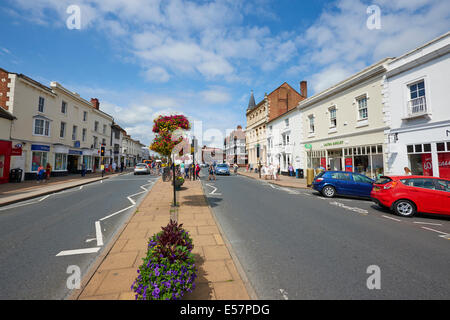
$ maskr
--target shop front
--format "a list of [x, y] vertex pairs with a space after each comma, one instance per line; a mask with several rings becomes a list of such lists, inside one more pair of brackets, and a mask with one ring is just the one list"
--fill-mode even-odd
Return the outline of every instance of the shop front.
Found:
[[82, 151], [82, 163], [84, 163], [86, 171], [89, 172], [93, 172], [93, 167], [94, 163], [93, 158], [93, 150], [87, 149]]
[[61, 145], [55, 145], [53, 146], [54, 158], [52, 176], [60, 176], [67, 175], [68, 171], [67, 169], [68, 161], [68, 156], [69, 148], [65, 146]]
[[69, 149], [68, 151], [67, 168], [68, 172], [74, 174], [79, 173], [80, 167], [81, 169], [82, 157], [82, 152], [81, 150], [77, 150]]
[[374, 179], [384, 174], [384, 149], [382, 143], [374, 144], [352, 145], [352, 141], [350, 140], [340, 140], [321, 143], [309, 144], [305, 146], [307, 157], [307, 167], [319, 170], [343, 171], [360, 173]]
[[12, 143], [9, 141], [0, 141], [0, 184], [8, 182], [9, 180], [10, 163], [12, 148]]

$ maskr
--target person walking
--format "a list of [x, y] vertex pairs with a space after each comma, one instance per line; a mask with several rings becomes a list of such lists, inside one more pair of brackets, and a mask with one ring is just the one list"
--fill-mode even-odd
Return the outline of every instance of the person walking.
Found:
[[183, 161], [180, 165], [180, 174], [181, 176], [185, 175], [185, 165]]
[[124, 165], [123, 160], [120, 165], [120, 172], [122, 173], [124, 169]]
[[288, 169], [289, 170], [289, 174], [290, 176], [294, 176], [294, 169], [292, 165], [290, 163]]
[[112, 163], [112, 173], [115, 173], [117, 168], [117, 165], [115, 161]]
[[198, 163], [195, 168], [195, 175], [196, 179], [200, 179], [199, 173], [200, 171], [200, 167]]
[[85, 177], [86, 171], [86, 165], [83, 161], [81, 168], [81, 176], [84, 177]]
[[211, 179], [211, 176], [214, 180], [215, 181], [216, 181], [215, 172], [214, 166], [212, 165], [211, 164], [209, 168], [209, 172], [208, 181], [212, 180]]
[[45, 170], [43, 166], [41, 165], [40, 164], [37, 170], [37, 183], [40, 183], [43, 178], [45, 174]]
[[412, 175], [411, 171], [408, 167], [404, 167], [404, 174], [407, 175]]
[[50, 174], [51, 175], [52, 168], [50, 164], [51, 163], [47, 163], [46, 168], [46, 175], [45, 177], [47, 182], [50, 178]]

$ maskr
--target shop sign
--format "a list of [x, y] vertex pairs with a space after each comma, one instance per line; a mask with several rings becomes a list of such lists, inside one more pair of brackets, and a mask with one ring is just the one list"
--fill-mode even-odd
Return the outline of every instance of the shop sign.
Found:
[[31, 145], [31, 150], [34, 151], [42, 151], [49, 152], [50, 150], [50, 146], [44, 145]]
[[345, 158], [345, 171], [349, 172], [353, 172], [353, 167], [352, 158]]
[[312, 149], [312, 145], [310, 144], [305, 144], [305, 149], [309, 149], [310, 151]]
[[439, 176], [442, 178], [446, 178], [446, 179], [450, 178], [450, 153], [440, 153], [438, 154], [439, 170]]
[[343, 145], [344, 143], [344, 141], [334, 141], [336, 142], [332, 142], [326, 143], [322, 146], [326, 147], [339, 145]]
[[321, 158], [321, 167], [326, 168], [327, 164], [326, 166], [326, 158]]
[[19, 148], [15, 147], [13, 148], [12, 148], [11, 152], [11, 156], [22, 156], [22, 147]]
[[82, 151], [74, 150], [70, 150], [69, 148], [68, 154], [71, 155], [82, 155]]
[[75, 141], [74, 144], [75, 149], [76, 148], [80, 148], [80, 141]]
[[422, 154], [421, 157], [422, 158], [423, 174], [425, 176], [433, 176], [433, 171], [432, 158], [431, 154]]

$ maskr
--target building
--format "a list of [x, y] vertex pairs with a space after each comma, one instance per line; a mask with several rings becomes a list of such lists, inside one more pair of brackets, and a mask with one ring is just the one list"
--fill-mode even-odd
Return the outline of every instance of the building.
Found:
[[201, 151], [201, 163], [207, 164], [222, 163], [223, 163], [223, 150], [219, 148], [203, 146], [202, 150]]
[[125, 163], [125, 156], [122, 152], [122, 144], [123, 138], [126, 133], [126, 131], [120, 127], [117, 123], [113, 123], [111, 127], [111, 139], [110, 144], [112, 147], [113, 152], [113, 156], [112, 161], [116, 163], [119, 167], [121, 163]]
[[16, 118], [2, 107], [4, 106], [2, 104], [0, 107], [0, 184], [5, 183], [9, 181], [9, 177], [11, 156], [13, 153], [13, 149], [21, 154], [21, 147], [16, 146], [13, 148], [12, 144], [10, 140], [10, 132], [12, 125], [12, 123]]
[[297, 169], [304, 169], [305, 165], [300, 153], [301, 139], [301, 116], [298, 109], [294, 108], [268, 122], [267, 141], [268, 150], [267, 155], [267, 161], [268, 165], [272, 165], [277, 168], [279, 165], [280, 169], [280, 173], [285, 175], [289, 174], [288, 168], [291, 163], [295, 170]]
[[[65, 88], [57, 82], [51, 82], [50, 86], [44, 85], [24, 75], [10, 72], [0, 68], [0, 105], [1, 109], [0, 120], [0, 138], [2, 142], [0, 148], [0, 161], [3, 152], [5, 159], [2, 163], [3, 172], [9, 171], [11, 167], [23, 169], [25, 179], [34, 179], [39, 166], [46, 166], [48, 162], [52, 167], [52, 176], [65, 175], [72, 173], [79, 173], [83, 164], [89, 173], [99, 168], [102, 163], [113, 163], [115, 152], [114, 147], [117, 143], [117, 139], [112, 138], [114, 118], [100, 110], [100, 101], [94, 97], [89, 101], [83, 99], [80, 95]], [[2, 150], [11, 149], [8, 166], [6, 168], [6, 153]], [[101, 147], [105, 147], [105, 156], [101, 156]], [[138, 148], [143, 146], [137, 142]], [[140, 153], [136, 152], [137, 159]]]
[[245, 166], [248, 161], [246, 149], [246, 144], [245, 133], [240, 125], [235, 129], [224, 139], [224, 157], [225, 162], [231, 165], [236, 164], [240, 166]]
[[303, 80], [300, 84], [300, 94], [288, 84], [284, 83], [268, 95], [266, 93], [263, 100], [256, 104], [253, 93], [251, 95], [246, 113], [247, 120], [246, 135], [246, 147], [248, 154], [248, 164], [253, 168], [257, 168], [259, 164], [263, 165], [267, 163], [267, 123], [287, 112], [297, 107], [298, 103], [307, 97], [307, 82]]
[[122, 151], [124, 158], [125, 162], [124, 163], [126, 167], [130, 167], [134, 166], [138, 163], [142, 162], [143, 159], [144, 161], [144, 155], [142, 151], [142, 148], [146, 146], [139, 142], [141, 141], [132, 139], [131, 136], [127, 135], [125, 131], [125, 134], [123, 135], [122, 144]]
[[307, 168], [320, 168], [358, 172], [373, 178], [384, 173], [385, 163], [385, 132], [388, 128], [382, 94], [388, 63], [393, 59], [387, 58], [359, 72], [331, 87], [301, 102], [298, 107], [300, 114], [300, 123], [294, 125], [301, 128], [301, 136], [298, 148], [303, 161], [301, 165]]
[[386, 173], [399, 175], [404, 174], [405, 167], [411, 168], [412, 174], [450, 178], [450, 109], [447, 96], [450, 79], [450, 31], [422, 46], [399, 57], [389, 63], [384, 91], [386, 119], [390, 127], [386, 132], [386, 139], [388, 155]]

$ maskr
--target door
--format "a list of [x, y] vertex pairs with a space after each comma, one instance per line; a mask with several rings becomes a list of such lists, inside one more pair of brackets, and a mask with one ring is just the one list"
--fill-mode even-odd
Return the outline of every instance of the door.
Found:
[[434, 179], [434, 181], [436, 189], [435, 194], [436, 192], [436, 198], [437, 200], [434, 207], [435, 213], [441, 214], [450, 215], [450, 180], [444, 180]]
[[352, 181], [351, 178], [350, 173], [336, 172], [332, 172], [331, 175], [332, 182], [336, 188], [336, 190], [338, 194], [349, 195], [351, 194], [351, 185]]
[[434, 179], [426, 178], [413, 178], [411, 179], [406, 179], [401, 181], [406, 187], [406, 192], [405, 196], [414, 201], [418, 208], [419, 212], [431, 213], [435, 213], [437, 208], [437, 202], [439, 202], [439, 198], [435, 190], [436, 189]]
[[369, 197], [373, 187], [373, 181], [369, 178], [363, 175], [354, 173], [352, 175], [353, 179], [353, 183], [351, 185], [351, 194], [356, 196]]

